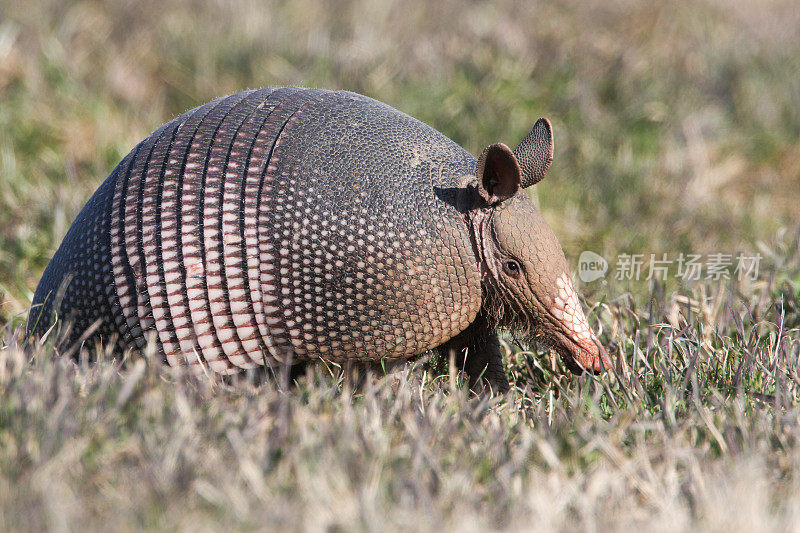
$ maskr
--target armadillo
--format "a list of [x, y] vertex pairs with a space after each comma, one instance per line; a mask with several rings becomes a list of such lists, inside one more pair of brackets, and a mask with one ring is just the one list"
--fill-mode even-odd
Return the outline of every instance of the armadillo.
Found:
[[586, 321], [560, 243], [524, 190], [542, 179], [551, 164], [554, 146], [550, 122], [541, 118], [514, 151], [501, 143], [489, 145], [477, 159], [437, 130], [385, 104], [352, 92], [297, 88], [270, 88], [232, 94], [191, 110], [164, 125], [137, 145], [118, 165], [82, 209], [49, 263], [35, 292], [27, 332], [41, 335], [57, 318], [71, 324], [64, 342], [99, 341], [136, 349], [152, 343], [168, 363], [227, 374], [256, 366], [323, 359], [339, 363], [360, 364], [409, 359], [434, 349], [455, 355], [472, 383], [483, 380], [502, 391], [508, 388], [496, 329], [507, 328], [524, 338], [554, 347], [572, 372], [603, 371], [611, 364]]

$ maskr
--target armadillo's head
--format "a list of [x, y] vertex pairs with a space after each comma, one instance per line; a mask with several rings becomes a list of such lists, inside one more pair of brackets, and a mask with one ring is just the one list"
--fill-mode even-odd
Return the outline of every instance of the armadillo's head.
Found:
[[610, 361], [591, 330], [578, 300], [564, 254], [556, 237], [538, 210], [522, 189], [542, 179], [552, 160], [553, 147], [550, 123], [542, 119], [534, 127], [531, 133], [514, 152], [501, 143], [487, 148], [478, 160], [474, 190], [478, 199], [469, 215], [484, 274], [484, 288], [487, 295], [486, 310], [501, 325], [553, 346], [572, 372], [601, 371], [610, 368]]

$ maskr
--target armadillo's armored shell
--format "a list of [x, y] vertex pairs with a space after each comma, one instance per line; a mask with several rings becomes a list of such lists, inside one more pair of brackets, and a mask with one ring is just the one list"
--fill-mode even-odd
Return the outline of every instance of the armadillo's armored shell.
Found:
[[46, 271], [35, 295], [28, 328], [39, 333], [52, 321], [54, 308], [72, 321], [73, 341], [94, 324], [101, 338], [117, 337], [123, 346], [142, 346], [151, 338], [171, 363], [206, 363], [219, 373], [286, 358], [374, 359], [407, 357], [441, 344], [470, 325], [481, 304], [479, 269], [462, 215], [456, 210], [455, 189], [461, 176], [474, 173], [476, 159], [437, 131], [379, 102], [351, 93], [289, 88], [242, 92], [201, 106], [168, 123], [138, 145], [111, 174], [80, 213]]

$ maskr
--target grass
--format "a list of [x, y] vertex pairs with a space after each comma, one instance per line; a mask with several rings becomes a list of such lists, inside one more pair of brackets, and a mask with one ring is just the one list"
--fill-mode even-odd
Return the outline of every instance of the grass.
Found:
[[[584, 2], [364, 2], [221, 3], [0, 0], [0, 528], [13, 529], [212, 529], [570, 529], [793, 530], [800, 520], [800, 369], [800, 253], [798, 247], [800, 152], [800, 14], [792, 1]], [[471, 398], [444, 366], [423, 362], [350, 391], [334, 368], [320, 367], [287, 392], [267, 375], [245, 375], [226, 381], [186, 376], [151, 357], [109, 353], [95, 365], [67, 360], [48, 347], [22, 352], [19, 329], [41, 271], [89, 194], [133, 145], [167, 119], [214, 97], [246, 88], [295, 84], [349, 89], [378, 98], [436, 127], [474, 153], [498, 139], [513, 146], [540, 115], [552, 119], [556, 140], [555, 163], [535, 193], [574, 267], [581, 250], [593, 250], [612, 260], [618, 253], [762, 253], [758, 279], [682, 282], [672, 276], [665, 282], [602, 280], [580, 285], [592, 321], [617, 362], [614, 374], [598, 378], [565, 376], [551, 354], [508, 341], [507, 370], [515, 388], [507, 398]]]
[[[516, 386], [506, 398], [471, 397], [456, 375], [438, 375], [422, 362], [350, 390], [336, 369], [320, 365], [286, 392], [269, 376], [250, 374], [227, 380], [190, 377], [150, 356], [108, 354], [95, 364], [70, 361], [47, 349], [28, 355], [13, 344], [18, 335], [9, 331], [0, 354], [0, 497], [2, 528], [189, 529], [201, 524], [208, 528], [331, 529], [577, 529], [629, 528], [735, 530], [780, 530], [796, 528], [800, 469], [800, 296], [793, 283], [777, 278], [744, 296], [723, 286], [707, 287], [690, 297], [665, 299], [654, 286], [648, 310], [635, 309], [630, 296], [595, 306], [593, 316], [602, 325], [602, 339], [612, 350], [617, 365], [613, 376], [570, 378], [544, 353], [517, 350], [507, 356], [507, 369]], [[797, 267], [800, 257], [795, 248], [791, 261]]]

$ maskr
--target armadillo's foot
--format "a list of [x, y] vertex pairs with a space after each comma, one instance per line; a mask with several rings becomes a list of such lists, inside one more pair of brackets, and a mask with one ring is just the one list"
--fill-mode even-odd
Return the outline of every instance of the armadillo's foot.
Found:
[[467, 347], [464, 354], [465, 358], [464, 369], [470, 379], [470, 389], [478, 393], [501, 394], [507, 393], [510, 387], [503, 365], [501, 348], [497, 334], [494, 333], [471, 346]]
[[[474, 377], [468, 370], [469, 382], [469, 389], [477, 394], [487, 394], [491, 395], [500, 394], [505, 394], [511, 388], [508, 382], [505, 372], [502, 367], [502, 362], [498, 359], [495, 365], [495, 361], [489, 361], [487, 365], [483, 367], [482, 373], [478, 371], [478, 377]], [[499, 368], [493, 368], [494, 366], [499, 366]]]
[[466, 373], [469, 378], [470, 389], [477, 393], [501, 394], [509, 391], [510, 387], [504, 368], [502, 360], [502, 351], [496, 332], [488, 327], [485, 321], [479, 317], [469, 328], [446, 343], [439, 348], [440, 354], [445, 357], [453, 356], [455, 364]]

